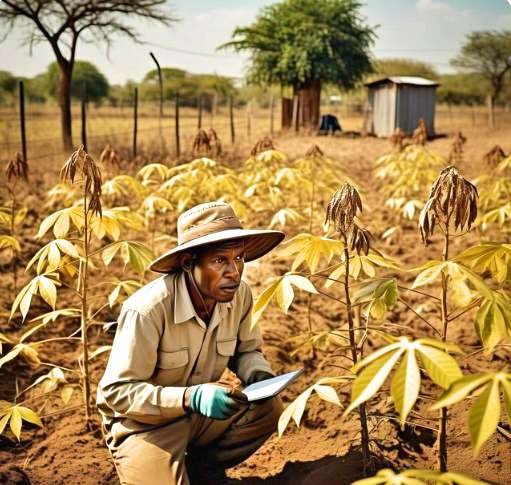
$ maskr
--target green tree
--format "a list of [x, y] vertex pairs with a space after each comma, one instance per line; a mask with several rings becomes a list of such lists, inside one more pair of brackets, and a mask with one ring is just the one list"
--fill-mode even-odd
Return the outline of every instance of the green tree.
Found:
[[[102, 98], [107, 97], [109, 93], [109, 83], [103, 74], [98, 70], [96, 66], [91, 63], [86, 61], [76, 60], [74, 68], [73, 77], [71, 83], [71, 97], [81, 99], [83, 86], [85, 88], [88, 100], [97, 102]], [[58, 97], [59, 93], [59, 78], [60, 74], [58, 64], [55, 61], [48, 66], [46, 74], [46, 79], [48, 94], [53, 97]]]
[[483, 78], [480, 74], [468, 73], [458, 73], [454, 74], [447, 74], [441, 75], [439, 80], [440, 84], [437, 90], [437, 99], [440, 103], [444, 103], [457, 105], [464, 104], [482, 104], [484, 100], [489, 88], [487, 80]]
[[0, 105], [4, 105], [9, 104], [13, 102], [17, 87], [17, 79], [9, 71], [0, 70]]
[[490, 85], [489, 95], [490, 103], [490, 125], [494, 125], [493, 106], [498, 98], [510, 76], [511, 68], [511, 31], [508, 30], [504, 31], [478, 31], [468, 34], [466, 43], [462, 47], [460, 53], [451, 62], [453, 66], [467, 72], [480, 74]]
[[59, 67], [60, 83], [58, 100], [61, 112], [61, 131], [64, 150], [72, 150], [71, 85], [77, 45], [80, 38], [90, 42], [104, 42], [110, 46], [113, 34], [122, 34], [134, 40], [139, 40], [139, 35], [134, 26], [139, 19], [156, 21], [168, 26], [175, 20], [163, 6], [167, 0], [110, 0], [106, 1], [84, 0], [49, 1], [45, 0], [3, 0], [0, 4], [0, 21], [12, 29], [19, 25], [26, 28], [26, 42], [30, 45], [39, 42], [49, 42]]
[[389, 58], [387, 59], [378, 59], [374, 64], [374, 68], [376, 75], [375, 77], [392, 76], [417, 76], [432, 80], [437, 80], [439, 76], [435, 69], [428, 63], [411, 59], [401, 58]]
[[368, 73], [373, 71], [369, 51], [375, 37], [373, 29], [365, 24], [360, 14], [360, 3], [355, 0], [285, 0], [279, 3], [263, 8], [254, 23], [247, 27], [238, 27], [234, 30], [231, 41], [225, 44], [220, 48], [233, 48], [237, 51], [249, 51], [251, 55], [251, 63], [248, 73], [249, 80], [256, 83], [265, 84], [279, 83], [283, 86], [291, 86], [299, 101], [300, 125], [304, 126], [317, 124], [319, 117], [320, 96], [322, 83], [333, 83], [345, 89], [351, 89]]

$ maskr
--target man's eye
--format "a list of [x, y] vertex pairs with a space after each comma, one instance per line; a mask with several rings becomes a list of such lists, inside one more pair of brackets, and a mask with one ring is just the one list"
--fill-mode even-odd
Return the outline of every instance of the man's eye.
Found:
[[244, 255], [239, 255], [241, 256], [237, 256], [236, 259], [238, 261], [244, 261], [245, 257]]
[[222, 263], [224, 262], [224, 258], [222, 257], [218, 257], [215, 259], [215, 263]]

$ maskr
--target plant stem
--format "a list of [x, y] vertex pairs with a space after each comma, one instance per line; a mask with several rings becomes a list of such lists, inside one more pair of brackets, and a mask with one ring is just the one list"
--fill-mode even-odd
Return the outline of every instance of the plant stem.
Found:
[[[16, 206], [15, 183], [9, 190], [11, 197], [11, 203], [10, 226], [10, 236], [16, 239], [15, 228], [15, 223], [16, 213], [15, 215]], [[13, 248], [13, 257], [11, 262], [13, 282], [14, 293], [17, 294], [17, 255], [15, 250]]]
[[[437, 437], [438, 462], [438, 467], [441, 472], [447, 472], [447, 419], [448, 419], [446, 406], [440, 410], [438, 438]], [[442, 341], [446, 342], [447, 336], [447, 329], [449, 321], [448, 317], [447, 298], [447, 283], [448, 277], [443, 270], [442, 273], [442, 278], [441, 307], [442, 331]], [[447, 262], [449, 254], [449, 221], [447, 221], [444, 235], [443, 260]]]
[[87, 207], [87, 193], [84, 188], [84, 258], [81, 267], [82, 271], [80, 276], [82, 283], [80, 286], [82, 307], [81, 312], [81, 333], [83, 357], [83, 367], [82, 384], [83, 396], [85, 407], [85, 416], [87, 424], [90, 420], [91, 411], [90, 404], [90, 386], [88, 362], [88, 346], [87, 323], [88, 307], [87, 296], [89, 246], [88, 208]]
[[[346, 236], [344, 234], [345, 249], [344, 247], [345, 265], [345, 279], [344, 283], [346, 307], [348, 322], [350, 346], [353, 364], [356, 364], [358, 360], [357, 349], [357, 343], [355, 338], [355, 334], [353, 316], [353, 312], [349, 290], [349, 253]], [[364, 472], [366, 471], [370, 460], [370, 451], [369, 444], [370, 442], [365, 404], [362, 404], [358, 407], [361, 427], [361, 440], [364, 463]]]

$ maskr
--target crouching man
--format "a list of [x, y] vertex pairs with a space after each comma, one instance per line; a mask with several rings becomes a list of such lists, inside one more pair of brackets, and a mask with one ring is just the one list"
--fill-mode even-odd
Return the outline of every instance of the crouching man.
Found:
[[118, 321], [118, 326], [106, 371], [98, 386], [97, 403], [103, 418], [104, 434], [122, 484], [153, 485], [201, 483], [221, 483], [226, 469], [243, 461], [256, 451], [275, 429], [282, 407], [279, 397], [249, 405], [241, 392], [218, 382], [227, 366], [247, 385], [274, 376], [261, 350], [262, 340], [258, 327], [251, 328], [252, 295], [249, 287], [241, 279], [245, 262], [261, 257], [280, 243], [285, 235], [278, 231], [244, 229], [230, 206], [220, 202], [198, 205], [182, 214], [177, 221], [178, 245], [151, 263], [151, 270], [165, 274], [143, 287], [124, 302]]

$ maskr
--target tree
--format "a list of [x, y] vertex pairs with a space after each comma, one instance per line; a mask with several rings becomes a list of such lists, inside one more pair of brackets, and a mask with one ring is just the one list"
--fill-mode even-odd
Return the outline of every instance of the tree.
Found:
[[467, 41], [462, 47], [461, 52], [451, 62], [453, 66], [472, 73], [478, 73], [488, 81], [491, 87], [489, 95], [490, 121], [490, 125], [493, 126], [494, 122], [493, 106], [503, 89], [505, 84], [506, 79], [511, 71], [511, 31], [477, 31], [468, 34]]
[[488, 81], [479, 74], [469, 73], [457, 73], [455, 74], [447, 74], [441, 75], [439, 79], [440, 85], [437, 91], [437, 102], [458, 105], [464, 104], [467, 105], [482, 104], [488, 91], [489, 87]]
[[[80, 99], [82, 95], [82, 89], [85, 88], [88, 101], [96, 101], [107, 96], [109, 92], [109, 85], [107, 80], [103, 74], [91, 63], [86, 61], [76, 60], [71, 83], [71, 97]], [[48, 67], [46, 74], [46, 80], [48, 93], [53, 97], [58, 97], [59, 89], [59, 67], [57, 63], [53, 61]]]
[[110, 47], [112, 34], [122, 34], [139, 42], [139, 34], [133, 26], [135, 17], [157, 21], [168, 26], [175, 20], [162, 6], [166, 0], [133, 0], [129, 1], [115, 0], [96, 1], [89, 0], [4, 0], [0, 5], [0, 20], [6, 23], [9, 29], [20, 23], [27, 28], [26, 43], [32, 45], [37, 42], [46, 41], [50, 44], [56, 59], [60, 73], [59, 105], [61, 112], [62, 141], [65, 150], [72, 150], [71, 85], [77, 46], [79, 38], [92, 42], [104, 42]]
[[283, 0], [285, 1], [263, 8], [254, 23], [247, 27], [238, 27], [233, 31], [232, 40], [219, 48], [233, 48], [237, 51], [248, 50], [251, 54], [251, 63], [248, 73], [250, 81], [262, 84], [278, 83], [283, 86], [292, 86], [294, 96], [298, 97], [298, 109], [301, 126], [317, 125], [319, 118], [320, 92], [322, 83], [333, 83], [345, 89], [351, 89], [368, 73], [372, 71], [369, 49], [373, 42], [375, 35], [373, 29], [364, 24], [359, 12], [360, 4], [357, 0]]
[[401, 58], [389, 58], [387, 59], [380, 59], [376, 61], [374, 67], [377, 77], [388, 76], [414, 76], [423, 77], [432, 80], [437, 80], [439, 76], [433, 67], [428, 63], [411, 59]]

